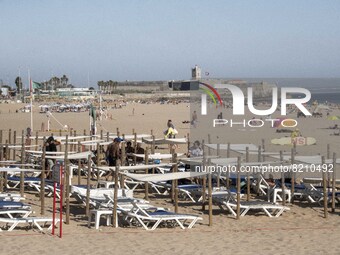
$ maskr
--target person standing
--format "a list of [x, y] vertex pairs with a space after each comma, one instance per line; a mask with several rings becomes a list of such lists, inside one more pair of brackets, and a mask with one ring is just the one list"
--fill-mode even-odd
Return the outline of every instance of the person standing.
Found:
[[117, 160], [120, 160], [121, 158], [121, 151], [120, 147], [122, 139], [118, 137], [116, 138], [114, 138], [113, 142], [110, 144], [109, 145], [106, 152], [106, 158], [109, 165], [110, 166], [116, 166], [117, 162]]
[[[57, 152], [57, 145], [55, 140], [53, 136], [50, 136], [46, 141], [46, 152]], [[51, 171], [55, 163], [55, 161], [53, 159], [49, 158], [47, 158], [46, 163], [46, 170], [47, 168], [46, 178], [49, 178], [51, 173]], [[52, 154], [48, 154], [48, 156], [55, 156]]]
[[198, 120], [197, 114], [195, 110], [192, 115], [192, 119], [191, 124], [194, 128], [196, 128]]

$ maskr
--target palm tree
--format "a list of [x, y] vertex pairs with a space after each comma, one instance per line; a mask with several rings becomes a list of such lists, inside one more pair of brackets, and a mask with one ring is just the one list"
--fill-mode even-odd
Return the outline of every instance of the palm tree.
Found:
[[105, 89], [103, 87], [105, 86], [105, 82], [103, 81], [98, 81], [97, 84], [100, 91], [101, 89], [101, 91]]
[[116, 80], [114, 83], [114, 91], [118, 90], [117, 89], [118, 83]]
[[17, 76], [19, 77], [16, 77], [15, 82], [17, 90], [17, 91], [19, 94], [22, 90], [22, 82], [21, 77]]

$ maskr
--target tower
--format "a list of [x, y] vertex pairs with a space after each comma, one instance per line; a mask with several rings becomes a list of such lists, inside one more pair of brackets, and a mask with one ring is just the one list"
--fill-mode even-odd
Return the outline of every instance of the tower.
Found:
[[195, 67], [191, 69], [192, 73], [192, 79], [195, 80], [201, 79], [201, 68], [196, 65], [195, 66]]

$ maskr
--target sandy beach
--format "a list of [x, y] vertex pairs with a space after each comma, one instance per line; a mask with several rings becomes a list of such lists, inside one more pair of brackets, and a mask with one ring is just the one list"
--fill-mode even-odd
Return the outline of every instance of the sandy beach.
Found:
[[[63, 224], [64, 236], [60, 239], [47, 233], [43, 234], [31, 229], [27, 230], [16, 230], [12, 232], [0, 231], [0, 238], [3, 244], [0, 248], [0, 254], [38, 254], [47, 252], [49, 254], [109, 254], [136, 254], [155, 253], [172, 254], [176, 253], [187, 254], [219, 254], [223, 253], [232, 254], [340, 254], [340, 247], [338, 241], [340, 237], [339, 205], [334, 213], [330, 213], [328, 219], [323, 219], [323, 209], [320, 205], [305, 203], [289, 204], [290, 211], [283, 213], [279, 218], [269, 218], [262, 214], [256, 215], [251, 214], [236, 220], [224, 211], [220, 210], [217, 206], [213, 206], [213, 226], [208, 227], [208, 210], [202, 211], [201, 206], [185, 201], [179, 201], [179, 212], [201, 215], [204, 220], [197, 223], [193, 229], [186, 230], [167, 228], [163, 228], [152, 231], [146, 231], [140, 228], [115, 228], [101, 225], [99, 230], [87, 227], [87, 220], [84, 207], [78, 204], [71, 197], [71, 220], [69, 225]], [[121, 109], [111, 109], [113, 120], [105, 119], [99, 123], [98, 130], [115, 132], [117, 127], [122, 134], [131, 134], [133, 127], [136, 132], [149, 134], [152, 130], [156, 137], [162, 137], [168, 119], [172, 119], [179, 132], [178, 137], [185, 137], [190, 130], [190, 124], [181, 122], [190, 120], [190, 108], [188, 103], [174, 104], [143, 104], [131, 103]], [[326, 154], [327, 144], [330, 144], [331, 152], [340, 152], [340, 139], [331, 135], [331, 130], [321, 129], [335, 124], [324, 117], [322, 119], [308, 118], [299, 120], [299, 126], [304, 135], [316, 137], [317, 145], [297, 147], [298, 155], [307, 155]], [[272, 127], [255, 130], [228, 129], [228, 136], [231, 143], [248, 143], [261, 144], [261, 138], [265, 139], [266, 151], [290, 150], [291, 146], [271, 145], [270, 139], [279, 137], [284, 134], [277, 134]], [[22, 105], [14, 104], [2, 104], [1, 109], [1, 128], [5, 140], [9, 128], [17, 131], [17, 136], [21, 135], [21, 130], [28, 128], [30, 121], [30, 114], [14, 112]], [[79, 133], [88, 128], [89, 119], [88, 112], [80, 113], [53, 113], [62, 124], [66, 124]], [[36, 192], [27, 191], [25, 202], [33, 206], [36, 216], [40, 216], [40, 202]], [[173, 205], [168, 196], [160, 196], [153, 194], [149, 198], [152, 204], [173, 209]], [[46, 122], [46, 114], [40, 114], [36, 105], [34, 115], [34, 124], [39, 130], [42, 122]], [[211, 142], [218, 143], [218, 137], [226, 133], [224, 126], [211, 135]], [[52, 207], [52, 198], [46, 198], [47, 209], [46, 216], [51, 215]], [[60, 128], [57, 123], [51, 120], [51, 128], [56, 130]], [[142, 198], [144, 194], [142, 190], [134, 193], [136, 197]], [[186, 146], [180, 146], [178, 152], [186, 152]], [[220, 109], [209, 109], [217, 115]], [[198, 125], [204, 125], [204, 119], [199, 119]], [[338, 109], [331, 113], [339, 116]], [[49, 132], [45, 133], [39, 132], [39, 135], [49, 135]], [[82, 177], [82, 184], [86, 183], [85, 177]], [[131, 115], [134, 107], [135, 113]], [[252, 118], [248, 113], [247, 117]]]

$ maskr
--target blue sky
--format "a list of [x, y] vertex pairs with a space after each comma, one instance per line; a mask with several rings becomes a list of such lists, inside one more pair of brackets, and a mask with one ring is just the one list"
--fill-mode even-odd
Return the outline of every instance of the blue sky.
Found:
[[211, 77], [340, 77], [340, 1], [288, 0], [232, 0], [211, 0], [207, 1], [193, 0], [125, 0], [118, 1], [100, 0], [96, 1], [36, 0], [0, 0], [0, 26], [1, 30], [0, 53], [0, 79], [13, 85], [20, 68], [22, 78], [27, 80], [27, 69], [29, 68], [33, 79], [37, 81], [47, 80], [53, 75], [59, 76], [66, 74], [74, 85], [81, 86], [87, 85], [89, 73], [90, 85], [95, 85], [98, 80], [159, 80], [186, 79], [190, 78], [190, 68], [196, 64], [202, 67], [203, 72], [209, 72]]

